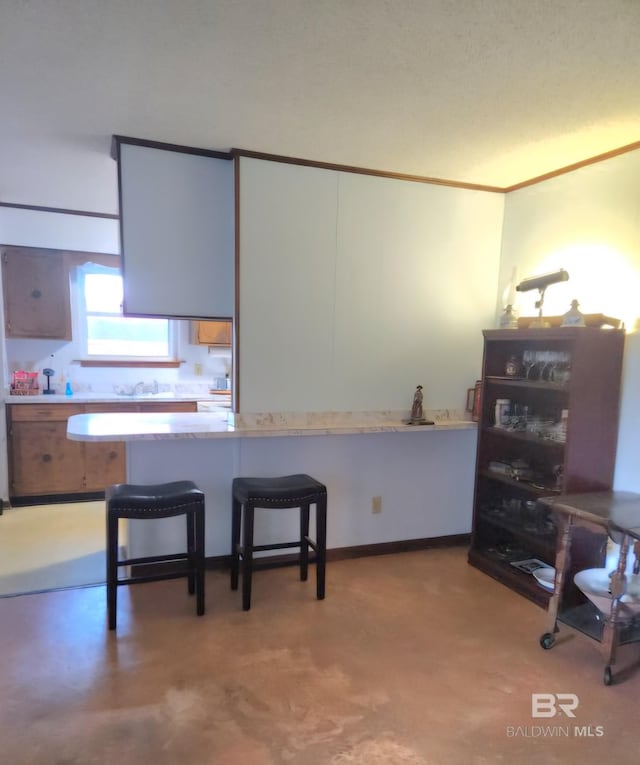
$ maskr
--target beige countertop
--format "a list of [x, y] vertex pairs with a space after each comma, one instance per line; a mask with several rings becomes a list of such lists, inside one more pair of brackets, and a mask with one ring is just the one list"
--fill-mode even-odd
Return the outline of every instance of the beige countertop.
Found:
[[191, 402], [207, 402], [213, 404], [228, 404], [231, 395], [209, 394], [200, 392], [196, 393], [181, 393], [165, 392], [154, 394], [148, 393], [137, 395], [120, 395], [113, 393], [98, 393], [82, 392], [70, 395], [60, 394], [25, 396], [19, 396], [7, 394], [3, 397], [6, 404], [53, 404], [119, 403], [154, 402], [174, 402], [178, 401]]
[[476, 429], [478, 425], [466, 418], [464, 413], [445, 410], [427, 412], [426, 416], [434, 421], [434, 425], [412, 425], [407, 423], [408, 413], [388, 411], [376, 412], [329, 412], [233, 414], [221, 409], [209, 412], [185, 413], [122, 413], [74, 415], [68, 419], [67, 437], [72, 440], [85, 441], [125, 441], [179, 439], [203, 439], [231, 437], [262, 437], [359, 434], [370, 433], [418, 433]]

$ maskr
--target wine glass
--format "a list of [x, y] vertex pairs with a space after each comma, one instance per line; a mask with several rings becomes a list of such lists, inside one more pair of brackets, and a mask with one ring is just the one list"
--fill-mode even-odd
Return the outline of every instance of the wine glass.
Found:
[[549, 351], [541, 351], [538, 355], [540, 365], [539, 380], [549, 380], [550, 368], [552, 361], [553, 352]]
[[525, 350], [523, 354], [523, 366], [525, 369], [525, 378], [529, 380], [531, 368], [536, 364], [536, 354], [531, 350]]

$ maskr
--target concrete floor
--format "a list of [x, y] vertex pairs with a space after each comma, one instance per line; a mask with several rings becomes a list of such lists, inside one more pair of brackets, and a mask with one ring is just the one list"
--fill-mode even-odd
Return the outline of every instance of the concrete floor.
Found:
[[[118, 634], [106, 631], [104, 587], [98, 587], [29, 595], [0, 601], [1, 761], [13, 765], [222, 765], [252, 765], [443, 765], [496, 763], [545, 765], [638, 762], [638, 645], [622, 650], [620, 682], [608, 688], [602, 684], [603, 662], [596, 643], [579, 637], [562, 638], [550, 652], [537, 644], [544, 625], [544, 612], [466, 564], [466, 550], [455, 548], [334, 562], [328, 566], [327, 599], [315, 601], [314, 582], [300, 583], [293, 568], [262, 571], [255, 575], [252, 611], [242, 612], [239, 592], [230, 593], [226, 573], [207, 573], [207, 614], [198, 618], [183, 579], [120, 589]], [[531, 693], [573, 693], [580, 699], [574, 717], [532, 718]]]

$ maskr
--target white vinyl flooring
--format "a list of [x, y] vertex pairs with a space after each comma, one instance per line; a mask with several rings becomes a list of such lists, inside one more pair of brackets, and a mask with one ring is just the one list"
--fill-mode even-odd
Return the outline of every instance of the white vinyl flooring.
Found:
[[[6, 508], [0, 518], [0, 597], [61, 588], [100, 584], [105, 582], [105, 506], [103, 500], [87, 502]], [[119, 532], [121, 540], [125, 527]]]

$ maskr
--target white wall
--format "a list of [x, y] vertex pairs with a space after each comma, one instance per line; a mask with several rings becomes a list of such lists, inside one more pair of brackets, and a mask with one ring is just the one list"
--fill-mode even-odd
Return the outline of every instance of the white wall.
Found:
[[118, 254], [119, 250], [119, 228], [117, 219], [66, 214], [6, 207], [0, 207], [0, 243], [4, 244]]
[[[638, 297], [640, 293], [640, 151], [635, 151], [575, 171], [507, 195], [506, 201], [499, 287], [499, 309], [506, 300], [512, 274], [517, 271], [516, 282], [527, 276], [564, 267], [570, 274], [569, 282], [549, 286], [545, 302], [545, 314], [558, 315], [567, 311], [572, 299], [578, 299], [583, 313], [602, 313], [624, 320], [628, 331], [636, 326], [640, 312]], [[640, 343], [637, 333], [627, 336], [625, 355], [618, 450], [614, 485], [616, 489], [640, 491], [640, 474], [637, 455], [640, 451], [640, 399], [637, 392], [640, 381]], [[523, 315], [534, 315], [536, 292], [518, 293], [517, 302]]]
[[416, 384], [423, 384], [425, 408], [463, 408], [466, 390], [479, 375], [482, 349], [481, 330], [494, 324], [503, 204], [503, 195], [242, 158], [240, 174], [240, 309], [239, 339], [240, 409], [246, 411], [409, 409]]
[[[434, 431], [417, 429], [412, 433], [385, 433], [350, 435], [231, 439], [199, 439], [128, 442], [127, 447], [129, 479], [142, 484], [186, 478], [194, 481], [206, 494], [206, 552], [207, 556], [226, 555], [230, 552], [230, 486], [234, 476], [310, 473], [327, 485], [328, 493], [327, 547], [335, 548], [469, 533], [471, 526], [476, 431], [472, 430]], [[157, 525], [131, 520], [129, 528], [129, 551], [134, 557], [175, 552], [183, 546], [184, 518], [171, 518]], [[294, 512], [281, 510], [256, 513], [256, 538], [262, 544], [296, 539], [299, 533], [299, 520]], [[371, 514], [373, 496], [382, 497], [382, 513]]]
[[[511, 275], [517, 270], [516, 282], [535, 274], [565, 268], [570, 274], [570, 281], [549, 286], [545, 298], [545, 314], [560, 315], [568, 311], [572, 299], [578, 299], [583, 313], [603, 313], [624, 320], [628, 330], [632, 328], [640, 313], [638, 298], [640, 283], [640, 151], [634, 151], [575, 171], [506, 195], [502, 252], [498, 293], [499, 303], [507, 294]], [[526, 293], [516, 293], [516, 302], [522, 315], [534, 315], [537, 290]]]

